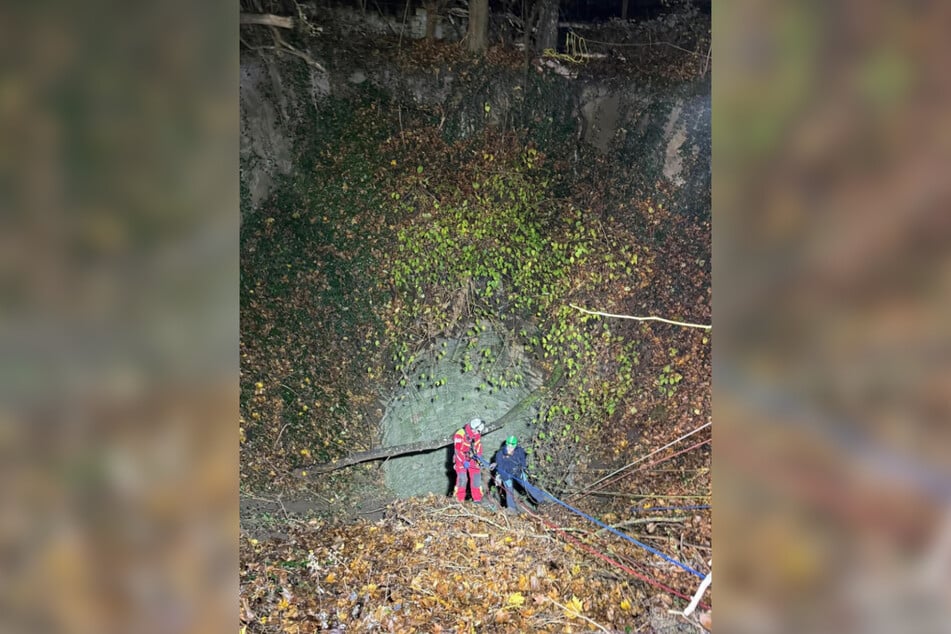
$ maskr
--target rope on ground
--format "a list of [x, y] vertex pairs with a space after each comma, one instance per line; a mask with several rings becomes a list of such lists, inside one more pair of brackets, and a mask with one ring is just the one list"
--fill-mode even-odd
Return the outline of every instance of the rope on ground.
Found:
[[[709, 443], [709, 438], [689, 447], [688, 447], [666, 457], [647, 464], [640, 468], [639, 471], [655, 467], [691, 450]], [[623, 473], [592, 489], [586, 493], [576, 493], [575, 496], [581, 495], [585, 495], [599, 491], [607, 486], [616, 482], [627, 475]]]
[[596, 481], [584, 489], [569, 496], [570, 500], [584, 495], [593, 490], [597, 490], [599, 484], [603, 483], [610, 478], [634, 466], [656, 454], [699, 432], [704, 429], [711, 426], [712, 423], [709, 422], [680, 437], [658, 449], [620, 468]]
[[[596, 483], [584, 490], [573, 494], [568, 499], [572, 499], [594, 493], [603, 489], [609, 485], [620, 480], [628, 474], [621, 473], [608, 480], [604, 481], [599, 480], [600, 484]], [[711, 442], [710, 438], [685, 449], [659, 460], [650, 463], [637, 470], [642, 471], [654, 467], [674, 458]], [[697, 497], [707, 497], [705, 496], [694, 496]]]
[[585, 313], [600, 316], [627, 319], [638, 321], [658, 321], [679, 326], [709, 330], [712, 329], [712, 325], [697, 324], [672, 320], [667, 319], [655, 316], [642, 317], [608, 313], [604, 312], [589, 310], [572, 304], [568, 304], [573, 308]]
[[[711, 442], [711, 438], [695, 444], [692, 446], [659, 460], [654, 461], [640, 468], [641, 471], [656, 466], [699, 447]], [[620, 474], [610, 480], [604, 482], [590, 491], [591, 492], [600, 490], [626, 476], [628, 474]], [[574, 495], [587, 495], [582, 493]]]
[[704, 574], [650, 546], [618, 530], [583, 512], [548, 494], [547, 494], [550, 499], [576, 514], [600, 526], [610, 532], [632, 543], [698, 577], [702, 579]]
[[544, 49], [543, 53], [543, 57], [551, 58], [574, 63], [581, 63], [588, 56], [588, 52], [585, 40], [586, 39], [569, 30], [565, 37], [565, 49], [566, 53], [558, 53], [555, 49], [549, 48]]
[[[628, 541], [702, 579], [704, 575], [691, 567], [642, 542], [610, 526], [588, 514], [567, 504], [549, 493], [533, 485], [522, 478], [508, 473], [501, 469], [497, 469], [497, 473], [505, 480], [511, 479], [520, 483], [538, 503], [547, 498], [564, 507], [570, 511], [598, 525], [604, 529]], [[481, 456], [474, 456], [481, 466], [489, 471], [490, 467], [487, 461]]]
[[709, 572], [704, 578], [687, 607], [683, 612], [683, 615], [689, 617], [700, 603], [700, 599], [712, 581], [712, 572]]
[[[610, 557], [590, 546], [582, 542], [542, 516], [526, 511], [532, 517], [540, 521], [548, 527], [558, 533], [564, 538], [579, 548], [595, 556], [649, 584], [662, 589], [674, 595], [689, 601], [690, 597], [660, 582], [655, 580], [620, 562]], [[705, 609], [710, 609], [706, 604], [700, 603], [701, 607]]]

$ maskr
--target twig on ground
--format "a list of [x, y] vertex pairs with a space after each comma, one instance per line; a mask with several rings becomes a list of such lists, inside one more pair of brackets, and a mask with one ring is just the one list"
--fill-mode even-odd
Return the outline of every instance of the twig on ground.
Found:
[[278, 443], [284, 430], [288, 427], [289, 423], [286, 423], [281, 429], [274, 442], [271, 448], [276, 450]]
[[550, 598], [551, 597], [544, 596], [544, 598], [551, 602], [560, 607], [567, 612], [576, 614], [580, 618], [581, 618], [595, 626], [602, 631], [610, 633], [608, 629], [580, 613], [573, 610]]
[[688, 618], [679, 610], [667, 610], [668, 614], [675, 615], [682, 619], [686, 622], [698, 628], [698, 631], [702, 634], [706, 631], [698, 621], [693, 618]]
[[283, 503], [281, 494], [274, 499], [251, 495], [246, 495], [242, 497], [279, 506], [282, 514], [288, 523], [305, 524], [303, 520], [298, 518], [292, 517]]
[[[611, 528], [616, 529], [635, 525], [657, 523], [680, 523], [686, 520], [685, 517], [653, 518], [644, 517], [627, 520], [610, 526]], [[606, 529], [602, 528], [595, 532], [595, 536], [599, 536], [600, 534], [604, 533]]]
[[511, 530], [511, 526], [504, 527], [499, 524], [480, 515], [472, 512], [466, 509], [462, 506], [461, 506], [456, 509], [461, 512], [450, 514], [448, 513], [444, 514], [448, 517], [474, 517], [478, 519], [494, 526], [500, 530], [505, 531]]

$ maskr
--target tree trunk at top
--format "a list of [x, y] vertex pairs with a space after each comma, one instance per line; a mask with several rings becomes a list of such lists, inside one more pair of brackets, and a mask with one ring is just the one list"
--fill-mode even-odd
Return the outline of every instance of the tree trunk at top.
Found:
[[538, 0], [538, 19], [535, 25], [535, 52], [541, 53], [548, 49], [557, 50], [558, 23], [559, 13], [559, 0]]
[[627, 21], [629, 4], [629, 0], [622, 0], [622, 4], [621, 19]]
[[488, 0], [469, 0], [468, 10], [469, 14], [467, 37], [467, 48], [470, 52], [481, 53], [485, 51], [487, 47], [488, 15], [489, 17]]
[[431, 0], [423, 4], [426, 11], [425, 36], [425, 40], [432, 41], [435, 37], [435, 32], [439, 17], [442, 2], [439, 0]]

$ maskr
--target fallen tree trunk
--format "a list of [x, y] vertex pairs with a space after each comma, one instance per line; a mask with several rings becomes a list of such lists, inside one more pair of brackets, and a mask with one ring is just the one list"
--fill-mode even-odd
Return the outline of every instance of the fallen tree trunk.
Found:
[[[376, 460], [407, 454], [425, 452], [441, 448], [453, 444], [453, 435], [445, 438], [380, 448], [364, 452], [353, 454], [334, 462], [313, 465], [312, 467], [295, 470], [294, 474], [303, 477], [315, 476], [326, 473], [359, 463]], [[496, 431], [503, 426], [496, 423], [487, 427], [483, 435]]]
[[241, 13], [239, 23], [243, 25], [256, 25], [269, 26], [288, 29], [294, 29], [294, 19], [289, 16], [281, 16], [270, 14], [261, 14]]
[[[407, 454], [431, 451], [453, 444], [453, 435], [445, 438], [380, 448], [354, 454], [333, 462], [316, 464], [309, 467], [295, 469], [293, 473], [298, 477], [308, 478], [326, 473], [359, 463]], [[510, 409], [507, 413], [492, 423], [487, 423], [483, 437], [505, 427], [509, 422], [535, 403], [548, 389], [548, 385], [544, 385], [535, 390]], [[549, 381], [550, 385], [556, 381]]]

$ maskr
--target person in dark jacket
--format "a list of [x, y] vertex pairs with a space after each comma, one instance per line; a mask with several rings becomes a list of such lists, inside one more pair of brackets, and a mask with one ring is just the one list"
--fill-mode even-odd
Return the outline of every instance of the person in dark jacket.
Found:
[[513, 477], [525, 478], [525, 471], [527, 464], [527, 456], [525, 450], [519, 445], [516, 436], [509, 436], [506, 440], [505, 445], [496, 453], [490, 466], [495, 472], [495, 483], [504, 487], [507, 508], [519, 512], [513, 489]]

